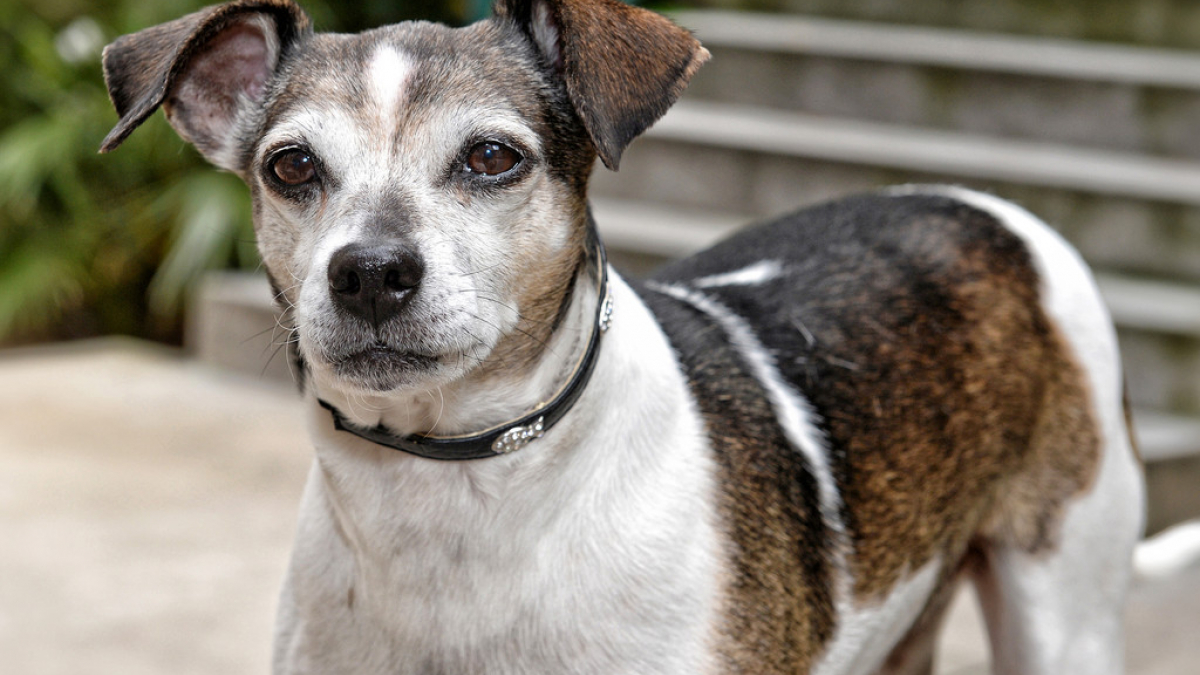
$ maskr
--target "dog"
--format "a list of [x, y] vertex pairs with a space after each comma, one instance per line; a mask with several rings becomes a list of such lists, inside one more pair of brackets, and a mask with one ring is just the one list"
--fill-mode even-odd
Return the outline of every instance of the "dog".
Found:
[[120, 119], [101, 149], [111, 151], [160, 106], [183, 139], [250, 186], [261, 256], [295, 343], [315, 459], [304, 493], [295, 547], [280, 603], [274, 654], [275, 673], [506, 674], [910, 674], [931, 672], [935, 637], [957, 581], [972, 580], [985, 610], [996, 674], [1109, 674], [1123, 672], [1122, 604], [1143, 516], [1140, 463], [1131, 439], [1114, 330], [1088, 270], [1073, 249], [1026, 210], [986, 194], [948, 186], [905, 186], [816, 205], [751, 229], [637, 283], [609, 269], [588, 205], [588, 178], [597, 160], [615, 171], [627, 146], [670, 107], [709, 55], [692, 35], [659, 15], [612, 0], [497, 0], [492, 17], [464, 28], [409, 22], [353, 35], [320, 34], [291, 0], [240, 0], [117, 39], [104, 53], [106, 81]]

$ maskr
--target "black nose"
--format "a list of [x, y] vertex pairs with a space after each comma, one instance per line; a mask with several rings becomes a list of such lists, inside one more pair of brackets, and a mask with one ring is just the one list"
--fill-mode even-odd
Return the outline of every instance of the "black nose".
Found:
[[332, 257], [327, 271], [332, 299], [337, 306], [377, 327], [398, 314], [420, 283], [424, 273], [423, 261], [417, 252], [401, 243], [380, 244], [350, 244], [340, 249]]

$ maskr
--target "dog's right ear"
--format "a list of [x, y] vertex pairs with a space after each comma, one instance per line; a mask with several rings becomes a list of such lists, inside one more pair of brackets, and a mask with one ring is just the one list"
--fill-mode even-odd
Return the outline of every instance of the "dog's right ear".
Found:
[[623, 150], [672, 106], [694, 74], [710, 55], [691, 34], [659, 14], [614, 0], [494, 0], [494, 14], [519, 26], [561, 80], [578, 115], [591, 138], [600, 158], [609, 169], [617, 170]]
[[240, 169], [235, 146], [239, 120], [261, 105], [281, 57], [292, 42], [312, 30], [307, 15], [291, 0], [241, 0], [208, 8], [182, 18], [117, 39], [105, 49], [103, 59], [105, 79], [120, 120], [101, 145], [101, 153], [115, 149], [161, 105], [174, 129], [214, 164], [235, 172]]

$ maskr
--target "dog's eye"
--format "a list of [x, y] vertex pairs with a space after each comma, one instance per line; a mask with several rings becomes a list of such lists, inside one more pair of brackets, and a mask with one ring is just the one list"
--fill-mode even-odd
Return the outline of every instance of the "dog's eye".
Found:
[[271, 162], [271, 172], [283, 184], [291, 186], [298, 186], [313, 181], [316, 175], [316, 167], [313, 158], [307, 153], [299, 149], [291, 149], [278, 154]]
[[488, 176], [494, 176], [505, 173], [513, 169], [523, 158], [513, 149], [499, 143], [491, 142], [478, 143], [473, 147], [466, 161], [466, 169], [472, 173]]

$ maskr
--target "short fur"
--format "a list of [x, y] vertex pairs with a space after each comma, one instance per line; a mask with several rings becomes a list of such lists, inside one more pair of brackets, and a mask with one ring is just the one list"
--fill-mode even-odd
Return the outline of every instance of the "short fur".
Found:
[[[318, 399], [336, 407], [354, 424], [408, 434], [466, 434], [520, 418], [568, 381], [595, 327], [598, 290], [584, 266], [596, 238], [587, 203], [587, 182], [596, 158], [615, 170], [625, 147], [667, 110], [708, 55], [695, 39], [660, 16], [610, 0], [499, 0], [495, 17], [460, 30], [413, 22], [353, 35], [314, 34], [304, 13], [289, 0], [240, 0], [117, 40], [104, 54], [106, 80], [121, 119], [102, 149], [111, 151], [157, 108], [212, 162], [243, 177], [252, 191], [260, 249], [305, 372], [305, 400], [316, 453], [279, 616], [274, 670], [289, 673], [917, 674], [931, 669], [933, 637], [957, 579], [969, 575], [981, 590], [1000, 674], [1121, 672], [1120, 607], [1141, 515], [1141, 485], [1120, 396], [1122, 384], [1113, 331], [1086, 267], [1048, 227], [1009, 203], [954, 188], [912, 187], [822, 204], [752, 229], [633, 287], [611, 272], [614, 324], [603, 337], [593, 376], [571, 411], [541, 438], [509, 455], [457, 464], [407, 456], [337, 429]], [[371, 252], [373, 266], [406, 264], [404, 283], [346, 303], [357, 284], [333, 280], [348, 250]], [[493, 175], [478, 172], [470, 158], [487, 145], [506, 147], [519, 160]], [[288, 185], [275, 170], [282, 156], [313, 168], [309, 178]]]

